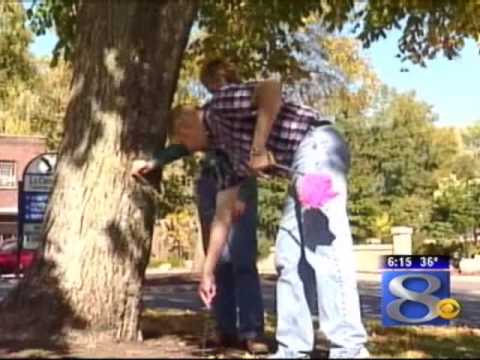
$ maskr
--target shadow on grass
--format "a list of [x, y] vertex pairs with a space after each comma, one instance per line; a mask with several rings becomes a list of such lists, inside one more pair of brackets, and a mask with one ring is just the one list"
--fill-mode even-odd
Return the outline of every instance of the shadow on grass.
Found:
[[199, 312], [180, 310], [154, 310], [148, 309], [142, 314], [141, 324], [144, 340], [149, 340], [153, 339], [160, 340], [163, 338], [175, 336], [178, 340], [179, 346], [184, 346], [190, 348], [191, 356], [200, 357], [216, 356], [221, 354], [226, 349], [214, 349], [206, 347], [206, 341], [208, 337], [212, 336], [214, 329], [214, 324], [210, 314], [206, 311], [199, 311]]
[[427, 358], [480, 358], [480, 329], [474, 329], [463, 327], [422, 327], [400, 328], [384, 328], [377, 322], [369, 322], [368, 326], [370, 337], [369, 349], [374, 357]]
[[26, 271], [24, 277], [7, 295], [0, 303], [0, 357], [7, 356], [13, 354], [18, 357], [31, 357], [60, 356], [68, 354], [70, 349], [65, 337], [67, 329], [76, 331], [85, 329], [86, 321], [76, 313], [65, 293], [60, 286], [54, 263], [42, 257], [37, 256], [34, 261], [36, 265]]
[[[141, 326], [145, 340], [167, 338], [173, 335], [178, 338], [178, 343], [188, 349], [191, 357], [244, 358], [253, 358], [253, 356], [247, 353], [245, 350], [232, 348], [213, 348], [207, 346], [207, 340], [214, 334], [215, 326], [213, 319], [209, 312], [205, 310], [199, 312], [175, 310], [154, 310], [148, 309], [143, 313]], [[267, 314], [266, 321], [266, 340], [272, 353], [274, 351], [273, 330], [271, 323], [272, 319]]]
[[[480, 329], [474, 329], [463, 327], [440, 327], [383, 328], [377, 321], [371, 321], [366, 324], [370, 336], [368, 346], [373, 358], [476, 358], [480, 358]], [[243, 351], [227, 349], [209, 349], [204, 346], [206, 337], [213, 334], [214, 324], [207, 311], [197, 312], [174, 310], [146, 310], [141, 321], [145, 339], [159, 339], [174, 335], [178, 337], [179, 343], [184, 343], [191, 351], [191, 356], [198, 357], [252, 357]], [[276, 320], [274, 316], [267, 314], [265, 320], [266, 325], [265, 334], [273, 352], [275, 350], [274, 341], [275, 326]], [[319, 336], [312, 358], [328, 358], [327, 348], [329, 344]]]
[[[39, 358], [77, 355], [81, 357], [101, 356], [106, 357], [115, 356], [156, 357], [215, 358], [254, 358], [243, 350], [219, 348], [214, 349], [206, 347], [205, 339], [213, 334], [214, 328], [213, 320], [207, 311], [161, 310], [147, 309], [142, 316], [141, 327], [143, 331], [145, 342], [135, 344], [110, 342], [87, 350], [84, 345], [77, 344], [69, 349], [62, 349], [57, 346], [52, 348], [45, 342], [29, 342], [27, 347], [20, 338], [17, 343], [11, 342], [5, 348], [0, 337], [0, 357], [12, 356], [26, 358]], [[474, 329], [462, 327], [445, 327], [441, 328], [425, 327], [399, 328], [384, 328], [377, 322], [367, 322], [368, 332], [370, 336], [368, 347], [373, 358], [458, 358], [463, 359], [480, 357], [480, 329]], [[265, 320], [266, 325], [265, 334], [273, 352], [274, 337], [276, 320], [274, 316], [267, 314]], [[327, 358], [326, 342], [319, 337], [313, 358]]]
[[25, 340], [9, 341], [4, 341], [0, 340], [0, 358], [14, 357], [19, 358], [37, 358], [56, 357], [67, 356], [69, 353], [69, 348], [66, 346], [61, 346], [57, 343], [47, 340], [23, 341]]
[[[245, 350], [229, 348], [208, 348], [206, 345], [206, 339], [213, 335], [215, 326], [211, 315], [206, 311], [195, 312], [191, 311], [175, 310], [159, 310], [147, 309], [142, 316], [141, 326], [145, 340], [156, 340], [161, 342], [162, 338], [169, 338], [173, 336], [178, 338], [177, 342], [180, 346], [184, 346], [191, 353], [187, 354], [192, 357], [243, 358], [255, 358], [255, 356], [248, 354]], [[276, 349], [274, 336], [276, 320], [274, 316], [267, 314], [265, 316], [265, 339], [272, 354]], [[313, 354], [313, 358], [327, 358], [328, 353], [318, 348]], [[265, 355], [257, 357], [265, 359]]]

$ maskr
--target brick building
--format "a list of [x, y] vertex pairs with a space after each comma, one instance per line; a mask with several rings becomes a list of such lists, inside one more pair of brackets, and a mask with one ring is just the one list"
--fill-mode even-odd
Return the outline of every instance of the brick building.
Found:
[[31, 160], [38, 155], [47, 151], [46, 138], [37, 136], [20, 136], [0, 135], [0, 245], [5, 239], [16, 237], [17, 231], [18, 197], [18, 186], [17, 182], [21, 179], [24, 169]]

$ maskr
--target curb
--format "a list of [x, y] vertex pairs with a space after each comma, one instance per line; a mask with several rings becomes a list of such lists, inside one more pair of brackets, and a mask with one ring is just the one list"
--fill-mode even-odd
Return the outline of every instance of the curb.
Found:
[[[188, 269], [178, 269], [162, 270], [153, 268], [151, 269], [147, 269], [146, 276], [153, 276], [160, 275], [164, 276], [177, 275], [196, 275]], [[451, 278], [452, 281], [459, 282], [480, 283], [480, 275], [463, 275], [452, 273]], [[381, 281], [381, 271], [375, 272], [357, 272], [357, 276], [358, 280], [369, 281]], [[276, 271], [259, 271], [260, 275], [261, 275], [271, 278], [276, 278]]]

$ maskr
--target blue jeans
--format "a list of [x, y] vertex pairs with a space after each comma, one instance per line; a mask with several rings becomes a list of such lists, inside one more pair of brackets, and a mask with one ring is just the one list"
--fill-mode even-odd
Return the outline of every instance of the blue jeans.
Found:
[[[321, 329], [331, 344], [330, 357], [337, 358], [354, 356], [363, 350], [368, 337], [361, 320], [361, 316], [351, 232], [346, 210], [347, 202], [347, 176], [350, 160], [348, 147], [340, 134], [331, 126], [321, 126], [310, 131], [300, 145], [295, 155], [293, 168], [303, 173], [321, 173], [331, 176], [334, 191], [339, 194], [323, 206], [320, 210], [314, 211], [303, 208], [295, 201], [292, 193], [288, 196], [276, 241], [276, 264], [279, 275], [277, 286], [277, 313], [278, 319], [276, 336], [279, 347], [276, 355], [289, 358], [303, 357], [312, 351], [314, 346], [314, 329], [312, 321], [312, 312], [318, 312]], [[300, 230], [297, 215], [302, 219]]]
[[[241, 339], [252, 339], [264, 333], [264, 311], [259, 278], [256, 262], [257, 254], [257, 196], [253, 196], [251, 202], [247, 203], [245, 212], [234, 225], [229, 238], [228, 244], [225, 248], [215, 273], [217, 292], [213, 306], [218, 329], [221, 334], [229, 336], [237, 336]], [[201, 176], [197, 183], [197, 197], [205, 249], [209, 238], [210, 227], [215, 213], [216, 189], [216, 181], [210, 176]]]

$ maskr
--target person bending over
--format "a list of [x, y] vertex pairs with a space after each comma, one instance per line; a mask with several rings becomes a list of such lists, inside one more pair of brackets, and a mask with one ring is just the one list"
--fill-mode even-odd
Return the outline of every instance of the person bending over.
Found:
[[267, 170], [271, 175], [292, 176], [294, 184], [301, 178], [278, 168], [275, 164], [293, 168], [298, 173], [318, 173], [327, 178], [331, 188], [326, 190], [336, 195], [316, 210], [302, 206], [300, 211], [304, 231], [300, 232], [297, 217], [298, 204], [295, 200], [294, 191], [288, 194], [276, 241], [276, 263], [279, 276], [277, 284], [277, 324], [276, 335], [278, 349], [274, 357], [298, 358], [308, 356], [314, 346], [314, 331], [310, 311], [304, 289], [310, 284], [304, 284], [298, 270], [302, 253], [314, 271], [318, 298], [318, 310], [321, 329], [331, 343], [330, 358], [363, 358], [369, 356], [365, 346], [367, 335], [361, 320], [360, 308], [350, 227], [346, 209], [347, 201], [347, 178], [350, 162], [348, 146], [343, 138], [331, 123], [322, 120], [321, 116], [312, 108], [285, 100], [282, 95], [281, 84], [276, 81], [264, 81], [256, 83], [229, 84], [214, 92], [212, 99], [205, 108], [182, 107], [172, 110], [170, 136], [174, 141], [188, 148], [191, 152], [214, 150], [225, 154], [232, 169], [221, 174], [217, 180], [218, 191], [216, 201], [216, 209], [210, 232], [210, 239], [199, 291], [201, 297], [207, 306], [211, 305], [217, 294], [215, 269], [227, 242], [237, 209], [242, 207], [238, 196], [240, 187], [252, 174]]

